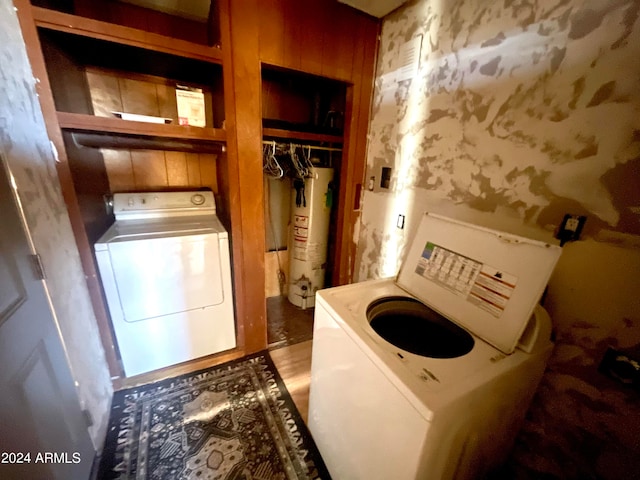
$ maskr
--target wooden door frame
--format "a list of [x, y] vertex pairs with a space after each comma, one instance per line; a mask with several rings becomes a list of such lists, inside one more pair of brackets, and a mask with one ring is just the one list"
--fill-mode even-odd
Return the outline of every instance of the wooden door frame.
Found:
[[259, 23], [259, 8], [246, 8], [245, 2], [221, 0], [220, 5], [225, 107], [225, 128], [227, 132], [227, 161], [222, 173], [222, 185], [227, 197], [231, 223], [231, 238], [233, 258], [236, 313], [239, 346], [246, 355], [263, 350], [267, 347], [265, 287], [265, 262], [264, 213], [263, 209], [264, 195], [262, 176], [262, 128], [260, 102], [261, 85], [259, 51], [259, 40], [253, 27]]

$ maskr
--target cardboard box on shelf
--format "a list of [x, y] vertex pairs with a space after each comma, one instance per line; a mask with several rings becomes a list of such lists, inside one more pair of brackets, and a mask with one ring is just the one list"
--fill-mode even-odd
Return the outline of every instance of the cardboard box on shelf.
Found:
[[185, 125], [201, 127], [206, 127], [205, 103], [203, 89], [180, 85], [176, 85], [176, 96], [178, 117], [180, 125]]

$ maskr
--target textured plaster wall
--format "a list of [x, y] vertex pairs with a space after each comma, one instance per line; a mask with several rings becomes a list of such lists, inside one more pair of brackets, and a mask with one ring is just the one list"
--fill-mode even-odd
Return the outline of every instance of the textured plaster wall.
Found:
[[[597, 365], [608, 345], [628, 347], [640, 342], [640, 132], [640, 2], [631, 0], [507, 0], [492, 2], [477, 0], [413, 0], [383, 20], [369, 137], [366, 180], [373, 187], [364, 193], [361, 224], [354, 240], [358, 242], [356, 275], [359, 280], [395, 275], [422, 212], [429, 211], [553, 243], [553, 232], [566, 212], [589, 216], [582, 241], [567, 245], [549, 287], [546, 305], [553, 318], [558, 344], [512, 459], [511, 468], [524, 472], [538, 471], [565, 478], [629, 478], [629, 471], [640, 471], [640, 395], [597, 373]], [[403, 44], [422, 35], [419, 69], [413, 78], [397, 81]], [[380, 187], [382, 167], [393, 169], [388, 189]], [[398, 214], [407, 215], [404, 231], [395, 228]]]
[[42, 258], [47, 276], [46, 282], [68, 354], [82, 407], [89, 410], [94, 422], [89, 430], [96, 448], [101, 448], [107, 425], [112, 389], [107, 366], [70, 222], [61, 192], [55, 164], [35, 89], [35, 81], [29, 65], [23, 40], [13, 5], [10, 0], [0, 0], [0, 147], [4, 152], [17, 184], [29, 229], [38, 252]]

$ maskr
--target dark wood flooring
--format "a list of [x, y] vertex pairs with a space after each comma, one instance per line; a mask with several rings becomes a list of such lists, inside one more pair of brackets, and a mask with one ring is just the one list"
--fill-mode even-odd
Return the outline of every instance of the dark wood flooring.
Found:
[[313, 331], [313, 320], [314, 308], [302, 309], [290, 303], [285, 296], [267, 297], [267, 322], [268, 348], [271, 350], [288, 346], [311, 340]]

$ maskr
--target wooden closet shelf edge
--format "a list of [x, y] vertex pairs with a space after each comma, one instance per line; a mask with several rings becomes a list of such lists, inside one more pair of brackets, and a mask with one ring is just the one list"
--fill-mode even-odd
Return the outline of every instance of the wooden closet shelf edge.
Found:
[[323, 142], [341, 144], [344, 140], [342, 136], [312, 133], [271, 128], [263, 128], [263, 137], [268, 138], [290, 139], [295, 140], [306, 141]]
[[213, 63], [222, 63], [222, 53], [220, 48], [207, 46], [138, 29], [55, 11], [40, 7], [32, 6], [32, 12], [36, 26], [52, 30], [84, 36], [117, 43], [205, 61]]
[[62, 129], [101, 133], [111, 133], [127, 135], [136, 135], [156, 137], [194, 140], [214, 142], [226, 142], [226, 130], [212, 128], [175, 125], [166, 125], [132, 121], [65, 112], [57, 112], [58, 123]]

